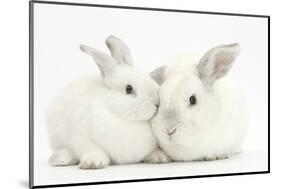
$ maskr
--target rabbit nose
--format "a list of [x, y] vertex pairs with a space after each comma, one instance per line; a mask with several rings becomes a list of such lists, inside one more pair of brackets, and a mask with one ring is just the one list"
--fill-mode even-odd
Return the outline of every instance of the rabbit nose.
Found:
[[176, 132], [177, 128], [175, 127], [170, 128], [172, 129], [167, 129], [167, 134], [170, 136], [174, 134]]
[[158, 108], [159, 106], [159, 97], [158, 96], [154, 96], [152, 101], [154, 105]]

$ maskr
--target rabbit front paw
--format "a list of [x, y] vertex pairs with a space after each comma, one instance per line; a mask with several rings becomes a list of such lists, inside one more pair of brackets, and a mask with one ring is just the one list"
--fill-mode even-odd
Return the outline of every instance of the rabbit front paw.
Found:
[[171, 160], [162, 150], [158, 149], [154, 151], [149, 154], [144, 158], [144, 162], [147, 163], [166, 163], [171, 161]]
[[82, 169], [99, 169], [104, 168], [109, 165], [110, 161], [109, 157], [104, 153], [100, 153], [91, 152], [87, 153], [83, 156], [82, 157], [80, 161], [79, 168]]
[[218, 155], [207, 156], [194, 160], [197, 161], [210, 161], [219, 160], [228, 159], [230, 155], [228, 154], [222, 154]]
[[65, 148], [66, 149], [61, 149], [56, 151], [51, 155], [49, 159], [49, 163], [53, 166], [67, 166], [76, 165], [78, 164], [78, 160], [71, 151]]

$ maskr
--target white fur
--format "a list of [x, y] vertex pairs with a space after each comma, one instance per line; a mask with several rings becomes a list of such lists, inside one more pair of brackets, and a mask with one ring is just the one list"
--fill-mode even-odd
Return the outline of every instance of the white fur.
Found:
[[[84, 77], [69, 84], [61, 93], [50, 105], [47, 112], [47, 125], [51, 148], [54, 152], [50, 159], [51, 165], [70, 165], [80, 162], [79, 167], [82, 169], [91, 169], [102, 168], [110, 164], [123, 164], [140, 162], [153, 151], [157, 150], [156, 139], [152, 132], [149, 121], [155, 113], [157, 109], [158, 99], [158, 85], [147, 75], [134, 68], [131, 63], [121, 62], [117, 60], [132, 60], [127, 48], [125, 48], [121, 40], [112, 36], [107, 39], [112, 55], [118, 46], [123, 45], [115, 55], [118, 59], [112, 58], [102, 52], [86, 46], [81, 46], [82, 50], [94, 58], [100, 69], [103, 77], [97, 76]], [[135, 92], [133, 95], [126, 94], [126, 84], [133, 85]], [[122, 58], [122, 55], [126, 56], [126, 59]]]
[[[164, 70], [164, 81], [160, 87], [159, 91], [160, 105], [157, 113], [152, 122], [152, 127], [155, 134], [158, 139], [160, 147], [164, 150], [171, 159], [177, 161], [208, 160], [224, 158], [240, 151], [247, 129], [247, 111], [246, 104], [242, 89], [232, 80], [228, 76], [224, 76], [230, 68], [233, 61], [238, 54], [239, 46], [235, 45], [222, 46], [213, 49], [207, 53], [207, 56], [212, 56], [212, 58], [204, 61], [197, 64], [198, 60], [181, 59], [169, 66]], [[220, 53], [219, 62], [226, 65], [223, 68], [215, 67], [215, 60], [217, 51]], [[197, 103], [190, 106], [189, 99], [190, 95], [195, 95], [197, 99]], [[199, 65], [203, 63], [207, 63], [208, 73], [203, 73]], [[204, 76], [204, 78], [200, 78], [200, 72]], [[168, 133], [173, 133], [170, 137]], [[221, 70], [213, 70], [218, 68]], [[214, 79], [215, 75], [218, 78]]]

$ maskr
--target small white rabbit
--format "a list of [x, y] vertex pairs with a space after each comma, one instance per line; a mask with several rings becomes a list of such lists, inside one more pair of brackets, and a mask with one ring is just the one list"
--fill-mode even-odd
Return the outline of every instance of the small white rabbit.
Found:
[[79, 168], [84, 169], [93, 169], [102, 168], [110, 164], [120, 164], [135, 163], [144, 160], [151, 162], [155, 159], [154, 150], [159, 154], [157, 147], [157, 141], [148, 122], [157, 111], [158, 101], [158, 85], [150, 76], [139, 71], [132, 64], [132, 59], [128, 48], [118, 37], [110, 36], [106, 39], [106, 43], [111, 52], [112, 57], [96, 49], [83, 45], [80, 46], [81, 50], [87, 54], [93, 57], [101, 73], [102, 77], [86, 77], [71, 83], [63, 90], [60, 96], [56, 97], [49, 107], [47, 113], [47, 127], [51, 146], [53, 153], [49, 159], [49, 163], [54, 166], [63, 166], [79, 164]]
[[160, 102], [158, 111], [152, 121], [152, 127], [154, 132], [158, 139], [160, 146], [173, 161], [211, 160], [225, 158], [235, 153], [239, 152], [245, 135], [247, 130], [247, 112], [246, 101], [239, 86], [232, 80], [225, 76], [229, 71], [240, 50], [239, 44], [232, 44], [228, 45], [224, 45], [213, 48], [206, 53], [200, 61], [192, 62], [187, 62], [184, 60], [180, 60], [173, 65], [160, 67], [150, 74], [160, 85], [159, 94]]

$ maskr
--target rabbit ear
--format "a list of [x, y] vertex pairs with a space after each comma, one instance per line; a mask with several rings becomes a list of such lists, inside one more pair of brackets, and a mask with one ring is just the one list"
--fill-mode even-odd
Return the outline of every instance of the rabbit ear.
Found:
[[101, 74], [103, 78], [110, 77], [111, 77], [113, 73], [116, 68], [117, 64], [115, 60], [113, 58], [101, 51], [85, 45], [80, 45], [80, 49], [85, 53], [93, 57], [96, 63], [100, 70]]
[[197, 66], [197, 69], [199, 73], [199, 75], [202, 81], [209, 86], [210, 86], [218, 79], [226, 75], [231, 68], [233, 64], [234, 61], [238, 55], [240, 51], [240, 47], [238, 43], [233, 43], [235, 44], [223, 45], [219, 46], [211, 49], [204, 55]]
[[150, 71], [150, 75], [160, 86], [164, 81], [164, 74], [167, 66], [163, 66], [159, 67], [155, 69], [151, 72]]
[[120, 64], [124, 64], [133, 65], [133, 63], [130, 51], [126, 44], [120, 39], [116, 37], [111, 35], [112, 36], [107, 37], [106, 42], [106, 44], [110, 51], [113, 58]]

